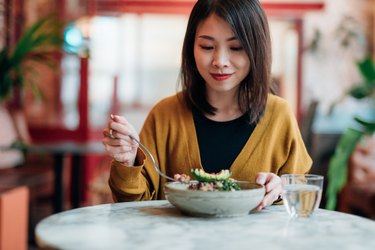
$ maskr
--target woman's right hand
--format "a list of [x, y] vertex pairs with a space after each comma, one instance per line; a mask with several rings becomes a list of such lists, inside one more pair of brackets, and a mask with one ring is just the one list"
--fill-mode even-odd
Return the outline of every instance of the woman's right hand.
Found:
[[102, 141], [108, 154], [117, 161], [122, 163], [128, 166], [134, 166], [134, 164], [137, 152], [138, 144], [127, 135], [131, 135], [130, 134], [139, 140], [139, 136], [134, 128], [124, 117], [116, 115], [112, 115], [108, 123], [108, 127], [103, 130], [103, 137]]

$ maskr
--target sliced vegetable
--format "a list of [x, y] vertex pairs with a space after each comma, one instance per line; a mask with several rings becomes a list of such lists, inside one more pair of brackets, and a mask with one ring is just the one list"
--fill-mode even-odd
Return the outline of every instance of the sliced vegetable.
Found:
[[202, 182], [207, 182], [226, 181], [230, 179], [231, 173], [229, 170], [222, 170], [218, 173], [207, 173], [202, 169], [197, 169], [197, 168], [191, 170], [192, 175], [197, 181]]

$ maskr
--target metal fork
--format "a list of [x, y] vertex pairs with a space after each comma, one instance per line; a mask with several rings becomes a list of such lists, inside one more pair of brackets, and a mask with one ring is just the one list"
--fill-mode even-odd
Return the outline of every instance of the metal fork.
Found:
[[152, 161], [155, 169], [159, 175], [163, 177], [168, 180], [175, 181], [173, 182], [179, 181], [173, 178], [168, 176], [160, 171], [160, 168], [158, 167], [154, 158], [150, 151], [138, 140], [133, 136], [129, 134], [128, 136], [133, 140], [138, 143], [141, 148], [148, 154]]

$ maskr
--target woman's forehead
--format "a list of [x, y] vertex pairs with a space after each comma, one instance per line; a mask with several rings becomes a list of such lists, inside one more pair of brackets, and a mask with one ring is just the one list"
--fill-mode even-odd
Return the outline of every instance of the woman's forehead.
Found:
[[196, 37], [204, 36], [215, 37], [219, 36], [221, 37], [225, 37], [225, 39], [231, 40], [235, 39], [235, 35], [233, 31], [231, 26], [222, 18], [216, 15], [216, 14], [212, 14], [205, 19], [201, 21], [197, 27], [196, 33]]

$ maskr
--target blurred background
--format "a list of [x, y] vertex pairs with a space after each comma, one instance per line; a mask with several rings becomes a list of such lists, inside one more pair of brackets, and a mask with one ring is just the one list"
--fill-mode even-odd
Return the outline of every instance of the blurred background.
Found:
[[[14, 203], [6, 202], [12, 213], [0, 206], [0, 212], [8, 211], [4, 218], [14, 216], [18, 213], [25, 215], [27, 247], [35, 247], [33, 232], [36, 223], [50, 214], [75, 207], [112, 202], [107, 183], [110, 159], [105, 156], [101, 143], [102, 130], [106, 127], [110, 113], [124, 115], [139, 131], [150, 108], [161, 99], [177, 92], [182, 43], [190, 10], [196, 1], [176, 0], [0, 0], [0, 96], [0, 189], [2, 198], [19, 187], [25, 187], [26, 191]], [[287, 100], [295, 112], [305, 143], [314, 162], [311, 172], [324, 175], [328, 186], [328, 180], [333, 180], [336, 175], [343, 180], [334, 194], [337, 199], [331, 208], [375, 219], [375, 160], [370, 152], [366, 156], [366, 169], [361, 162], [350, 164], [355, 147], [349, 149], [343, 159], [342, 169], [328, 177], [329, 163], [341, 138], [348, 128], [356, 126], [353, 117], [359, 116], [370, 121], [375, 120], [373, 88], [375, 84], [375, 0], [260, 0], [268, 16], [271, 31], [273, 51], [272, 76], [278, 87], [278, 94]], [[356, 188], [345, 195], [341, 193], [342, 188], [352, 185]], [[362, 133], [360, 143], [364, 140], [372, 140], [372, 136]], [[9, 232], [10, 228], [0, 231], [0, 241]], [[357, 171], [361, 171], [361, 177], [353, 181], [350, 176], [356, 175]], [[326, 207], [326, 195], [324, 191], [321, 207]], [[366, 86], [357, 91], [353, 95], [353, 89], [359, 86]], [[48, 37], [51, 33], [53, 20], [54, 37]], [[39, 39], [32, 40], [37, 34], [42, 34]], [[47, 21], [35, 27], [42, 19]], [[60, 195], [56, 198], [57, 188]]]

